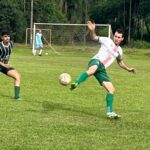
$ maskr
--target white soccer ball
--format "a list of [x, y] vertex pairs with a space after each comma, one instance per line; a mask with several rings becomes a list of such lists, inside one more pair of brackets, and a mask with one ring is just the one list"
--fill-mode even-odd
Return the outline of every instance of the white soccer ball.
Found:
[[66, 73], [62, 73], [61, 75], [60, 73], [59, 80], [60, 84], [64, 85], [64, 86], [68, 85], [71, 81], [71, 77], [70, 74]]
[[48, 52], [46, 52], [45, 55], [48, 55]]

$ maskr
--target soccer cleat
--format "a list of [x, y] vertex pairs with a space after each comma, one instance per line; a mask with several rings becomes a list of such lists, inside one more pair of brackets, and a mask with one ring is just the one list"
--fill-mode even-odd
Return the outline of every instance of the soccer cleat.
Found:
[[42, 54], [39, 54], [39, 56], [42, 56]]
[[117, 119], [121, 117], [121, 116], [117, 114], [114, 112], [107, 112], [106, 116], [107, 114], [107, 118], [113, 119]]
[[78, 83], [73, 82], [72, 84], [71, 82], [70, 90], [74, 90], [76, 87], [77, 89]]
[[15, 100], [18, 100], [19, 101], [23, 99], [21, 97], [17, 97], [17, 99], [15, 96]]

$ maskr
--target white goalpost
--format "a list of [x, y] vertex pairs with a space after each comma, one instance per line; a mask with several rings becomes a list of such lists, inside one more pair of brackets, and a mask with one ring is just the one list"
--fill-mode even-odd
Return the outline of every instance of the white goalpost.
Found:
[[[36, 49], [35, 48], [35, 39], [36, 31], [40, 29], [44, 31], [43, 34], [45, 31], [49, 31], [51, 33], [49, 34], [45, 34], [44, 37], [46, 41], [47, 41], [50, 48], [52, 48], [53, 52], [55, 51], [54, 46], [59, 46], [63, 45], [67, 46], [72, 45], [88, 45], [91, 41], [89, 33], [89, 31], [86, 26], [86, 24], [71, 24], [53, 23], [34, 23], [33, 30], [33, 37], [32, 50]], [[113, 36], [112, 35], [111, 25], [109, 24], [96, 24], [96, 31], [97, 35], [109, 37]]]

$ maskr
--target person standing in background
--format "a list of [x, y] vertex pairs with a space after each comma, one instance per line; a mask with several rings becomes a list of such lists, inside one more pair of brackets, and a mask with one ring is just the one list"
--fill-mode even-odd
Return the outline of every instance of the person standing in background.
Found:
[[42, 38], [43, 40], [42, 30], [40, 30], [36, 33], [35, 42], [35, 50], [33, 50], [33, 55], [36, 56], [37, 50], [39, 51], [38, 55], [41, 56], [42, 56], [43, 46], [43, 42]]

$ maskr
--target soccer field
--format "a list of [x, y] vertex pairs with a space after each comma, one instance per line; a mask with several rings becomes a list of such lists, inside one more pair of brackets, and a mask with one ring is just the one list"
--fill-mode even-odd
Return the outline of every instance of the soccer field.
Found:
[[72, 47], [59, 47], [58, 50], [62, 55], [57, 55], [51, 51], [49, 51], [49, 55], [40, 57], [38, 56], [32, 56], [31, 49], [20, 46], [16, 46], [10, 60], [10, 64], [15, 67], [21, 75], [21, 95], [23, 99], [22, 101], [17, 101], [13, 99], [14, 93], [13, 84], [13, 80], [0, 73], [0, 83], [1, 87], [0, 94], [0, 150], [149, 150], [150, 148], [150, 50], [125, 49], [124, 59], [127, 64], [137, 69], [137, 74], [132, 74], [122, 69], [115, 63], [110, 67], [108, 69], [108, 73], [111, 78], [116, 90], [114, 105], [114, 110], [123, 117], [118, 120], [110, 120], [106, 118], [105, 113], [105, 90], [101, 87], [98, 84], [94, 77], [90, 78], [73, 91], [69, 91], [69, 86], [63, 86], [58, 83], [58, 78], [61, 73], [66, 72], [70, 74], [73, 79], [80, 73], [86, 69], [88, 61], [96, 51], [97, 48], [84, 48], [80, 47], [76, 48]]

